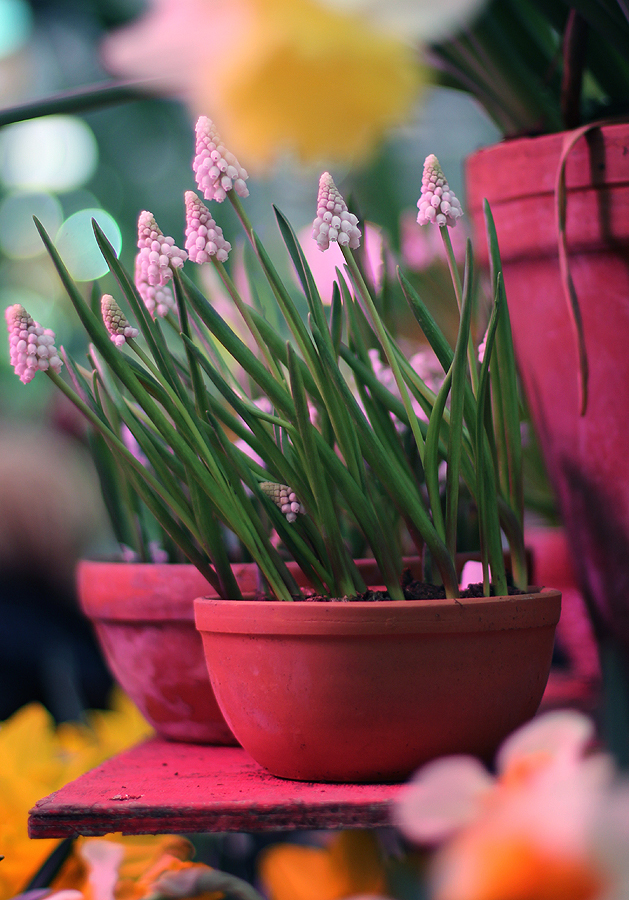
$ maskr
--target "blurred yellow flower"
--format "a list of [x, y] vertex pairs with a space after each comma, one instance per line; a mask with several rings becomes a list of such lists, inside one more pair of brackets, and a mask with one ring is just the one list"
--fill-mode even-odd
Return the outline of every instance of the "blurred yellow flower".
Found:
[[28, 704], [0, 725], [0, 853], [6, 858], [0, 862], [0, 900], [7, 900], [24, 887], [59, 842], [53, 839], [32, 840], [27, 837], [27, 812], [37, 801], [106, 759], [151, 733], [151, 729], [128, 698], [117, 693], [112, 711], [91, 711], [86, 724], [62, 724], [56, 728], [52, 718], [41, 704]]
[[334, 10], [314, 0], [178, 0], [177, 5], [164, 0], [153, 0], [146, 16], [107, 38], [102, 47], [104, 65], [116, 76], [151, 79], [155, 87], [170, 89], [187, 101], [194, 115], [208, 115], [216, 124], [226, 144], [248, 169], [265, 166], [285, 152], [294, 152], [302, 161], [355, 160], [365, 156], [386, 130], [408, 118], [423, 80], [416, 52], [406, 41], [368, 23], [361, 16]]
[[[232, 150], [249, 164], [252, 159], [268, 164], [280, 149], [294, 151], [301, 160], [355, 160], [364, 157], [387, 130], [407, 118], [418, 95], [420, 70], [415, 52], [401, 40], [370, 28], [359, 17], [324, 8], [313, 0], [251, 0], [255, 11], [254, 23], [241, 43], [235, 47], [229, 64], [217, 76], [214, 115]], [[206, 104], [201, 77], [193, 98], [199, 108]]]
[[294, 844], [276, 844], [266, 849], [259, 858], [259, 877], [270, 900], [339, 900], [357, 895], [384, 895], [386, 885], [384, 864], [376, 835], [368, 831], [344, 831], [335, 836], [327, 847], [323, 848], [302, 846]]

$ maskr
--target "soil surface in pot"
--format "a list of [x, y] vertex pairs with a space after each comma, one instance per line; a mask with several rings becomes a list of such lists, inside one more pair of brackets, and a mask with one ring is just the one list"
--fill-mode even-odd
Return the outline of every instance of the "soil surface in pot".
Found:
[[[425, 600], [446, 599], [446, 594], [443, 586], [417, 580], [409, 568], [403, 572], [400, 582], [405, 600]], [[306, 602], [335, 602], [346, 603], [359, 601], [366, 602], [390, 601], [391, 599], [387, 591], [369, 589], [363, 593], [339, 598], [333, 598], [319, 594], [312, 588], [302, 588], [302, 597], [294, 600]], [[468, 585], [460, 594], [460, 598], [475, 598], [484, 596], [483, 582]], [[516, 588], [513, 584], [508, 584], [508, 595], [521, 595], [527, 592]], [[267, 600], [270, 598], [263, 592], [257, 592], [253, 599], [258, 600]], [[490, 596], [497, 596], [492, 584], [490, 590]]]

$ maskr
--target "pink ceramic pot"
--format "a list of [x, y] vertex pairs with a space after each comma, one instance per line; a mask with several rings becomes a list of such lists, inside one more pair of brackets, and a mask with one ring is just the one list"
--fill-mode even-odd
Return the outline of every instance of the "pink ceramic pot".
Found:
[[567, 203], [566, 232], [570, 268], [581, 312], [589, 367], [589, 403], [584, 417], [579, 412], [578, 359], [575, 339], [560, 274], [555, 206], [555, 185], [565, 134], [557, 134], [506, 141], [475, 153], [467, 162], [466, 175], [469, 213], [477, 236], [476, 247], [482, 260], [487, 258], [484, 236], [483, 199], [488, 198], [496, 224], [516, 353], [530, 410], [564, 523], [576, 576], [599, 636], [620, 638], [629, 662], [629, 368], [629, 165], [629, 123], [600, 127], [581, 137], [568, 156], [566, 168]]
[[512, 597], [433, 601], [324, 603], [220, 600], [207, 598], [195, 599], [196, 625], [202, 635], [208, 669], [216, 698], [235, 736], [255, 760], [274, 775], [298, 780], [340, 782], [380, 782], [406, 779], [421, 763], [443, 754], [470, 753], [489, 759], [505, 736], [536, 713], [547, 682], [562, 595], [557, 590]]
[[526, 541], [532, 552], [533, 564], [533, 579], [536, 584], [552, 585], [562, 592], [562, 612], [556, 634], [556, 645], [568, 665], [553, 669], [543, 700], [543, 708], [557, 708], [576, 707], [593, 714], [600, 705], [601, 675], [598, 650], [589, 616], [575, 577], [568, 539], [563, 528], [538, 527], [526, 529]]

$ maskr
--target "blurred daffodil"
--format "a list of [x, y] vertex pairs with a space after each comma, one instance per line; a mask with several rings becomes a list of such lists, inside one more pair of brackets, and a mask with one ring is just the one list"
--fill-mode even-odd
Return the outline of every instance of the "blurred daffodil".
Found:
[[58, 843], [55, 839], [30, 840], [27, 833], [28, 810], [40, 799], [150, 733], [151, 729], [130, 701], [122, 695], [117, 695], [112, 710], [90, 712], [87, 725], [65, 723], [56, 728], [52, 718], [40, 704], [34, 703], [24, 707], [0, 725], [0, 853], [5, 857], [0, 863], [0, 900], [12, 897], [28, 882]]
[[[387, 130], [409, 118], [424, 79], [416, 37], [418, 19], [444, 19], [450, 28], [467, 10], [476, 8], [481, 0], [443, 0], [438, 4], [420, 4], [420, 13], [409, 3], [357, 3], [340, 3], [335, 0], [238, 0], [151, 0], [147, 13], [128, 26], [108, 36], [102, 47], [103, 63], [110, 72], [121, 77], [146, 80], [148, 85], [184, 98], [194, 115], [208, 115], [215, 121], [226, 143], [249, 169], [264, 167], [288, 151], [303, 161], [356, 161], [366, 156]], [[391, 7], [392, 28], [382, 27]]]
[[[219, 77], [215, 116], [239, 156], [268, 163], [280, 149], [293, 151], [303, 160], [355, 160], [365, 156], [385, 131], [408, 118], [422, 81], [415, 50], [396, 37], [376, 31], [356, 16], [329, 10], [313, 0], [255, 0], [254, 24]], [[196, 102], [204, 102], [201, 94]]]

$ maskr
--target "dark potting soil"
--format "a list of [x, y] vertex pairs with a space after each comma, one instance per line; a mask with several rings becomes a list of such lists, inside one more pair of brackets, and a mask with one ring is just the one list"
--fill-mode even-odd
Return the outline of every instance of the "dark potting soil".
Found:
[[[431, 583], [420, 581], [414, 578], [410, 569], [405, 569], [400, 580], [405, 600], [423, 600], [446, 599], [446, 594], [443, 585], [435, 585]], [[314, 590], [305, 588], [302, 592], [302, 597], [294, 599], [306, 602], [372, 602], [387, 601], [391, 599], [387, 591], [369, 590], [351, 597], [333, 598], [318, 594]], [[484, 596], [483, 582], [468, 585], [470, 586], [460, 592], [460, 598], [479, 598]], [[527, 593], [509, 584], [508, 589], [509, 595], [521, 595]], [[490, 596], [497, 596], [492, 584], [490, 588]], [[269, 599], [263, 595], [259, 595], [254, 599]]]

